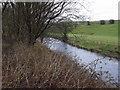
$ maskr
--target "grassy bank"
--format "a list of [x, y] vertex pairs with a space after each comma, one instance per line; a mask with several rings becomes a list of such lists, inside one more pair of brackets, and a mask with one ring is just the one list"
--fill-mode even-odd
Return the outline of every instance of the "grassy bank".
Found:
[[68, 57], [61, 54], [57, 52], [53, 52], [51, 51], [47, 48], [38, 43], [37, 43], [33, 46], [31, 46], [29, 47], [22, 43], [20, 43], [13, 46], [13, 50], [8, 54], [7, 55], [3, 55], [3, 87], [6, 88], [24, 88], [22, 87], [31, 88], [54, 88], [109, 88], [112, 86], [110, 85], [106, 85], [106, 82], [103, 82], [96, 74], [93, 70], [84, 68], [87, 66], [77, 64], [75, 61], [73, 61]]
[[108, 24], [108, 22], [104, 25], [100, 25], [99, 22], [91, 22], [91, 25], [87, 25], [87, 23], [85, 23], [79, 24], [77, 28], [72, 31], [74, 34], [74, 35], [71, 33], [68, 34], [69, 39], [68, 42], [73, 45], [76, 46], [84, 48], [88, 50], [96, 51], [104, 54], [110, 55], [116, 57], [118, 57], [118, 53], [119, 55], [120, 53], [118, 49], [118, 23], [116, 20], [115, 24]]

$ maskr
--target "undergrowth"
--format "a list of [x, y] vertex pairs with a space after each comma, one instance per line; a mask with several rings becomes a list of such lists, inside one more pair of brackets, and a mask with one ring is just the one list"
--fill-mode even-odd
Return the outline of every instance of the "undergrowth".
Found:
[[95, 73], [90, 73], [89, 70], [84, 68], [85, 66], [78, 64], [72, 60], [68, 57], [58, 52], [53, 52], [44, 46], [40, 45], [42, 44], [37, 43], [33, 46], [29, 46], [29, 47], [22, 43], [18, 43], [13, 46], [13, 50], [7, 55], [3, 55], [3, 88], [109, 88], [112, 86], [108, 85], [99, 78], [97, 77]]

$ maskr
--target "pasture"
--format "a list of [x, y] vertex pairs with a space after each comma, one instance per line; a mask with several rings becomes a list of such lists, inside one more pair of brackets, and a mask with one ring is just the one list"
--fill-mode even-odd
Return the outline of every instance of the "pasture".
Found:
[[116, 56], [119, 54], [118, 45], [118, 21], [115, 22], [115, 24], [109, 24], [107, 21], [105, 25], [100, 25], [99, 22], [95, 21], [97, 22], [91, 22], [91, 25], [87, 25], [87, 23], [79, 23], [78, 27], [68, 34], [69, 40], [68, 42], [73, 45], [76, 46], [88, 49], [88, 50], [92, 50], [107, 54], [109, 55]]

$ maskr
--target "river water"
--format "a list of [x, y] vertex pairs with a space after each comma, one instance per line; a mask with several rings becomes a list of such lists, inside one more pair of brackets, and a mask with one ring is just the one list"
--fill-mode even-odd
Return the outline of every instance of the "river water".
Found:
[[[119, 67], [118, 69], [118, 67], [120, 63], [120, 61], [115, 59], [116, 58], [105, 57], [97, 53], [92, 52], [82, 49], [72, 46], [59, 40], [52, 38], [45, 38], [44, 41], [44, 45], [45, 45], [52, 50], [57, 51], [64, 53], [64, 54], [70, 56], [74, 61], [75, 59], [78, 63], [82, 64], [81, 63], [85, 65], [91, 65], [90, 63], [94, 62], [94, 63], [96, 62], [97, 64], [95, 70], [97, 72], [101, 71], [105, 71], [107, 73], [107, 71], [109, 72], [109, 77], [113, 77], [115, 80], [115, 82], [118, 82], [120, 79], [118, 72], [120, 69]], [[105, 75], [105, 73], [102, 77], [103, 80], [107, 80], [107, 77], [105, 76], [108, 76], [108, 74]]]

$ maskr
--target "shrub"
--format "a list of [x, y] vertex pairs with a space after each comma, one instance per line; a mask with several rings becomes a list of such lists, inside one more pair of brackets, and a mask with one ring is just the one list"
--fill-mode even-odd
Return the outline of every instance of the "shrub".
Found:
[[90, 75], [89, 70], [85, 69], [83, 65], [80, 65], [73, 61], [68, 57], [57, 52], [51, 52], [50, 50], [43, 46], [37, 43], [33, 46], [28, 47], [22, 43], [18, 43], [20, 44], [16, 44], [13, 48], [13, 51], [9, 54], [6, 56], [7, 55], [3, 55], [3, 87], [6, 88], [48, 88], [48, 87], [51, 88], [100, 88], [111, 87], [107, 85], [94, 74], [96, 73], [91, 74]]

